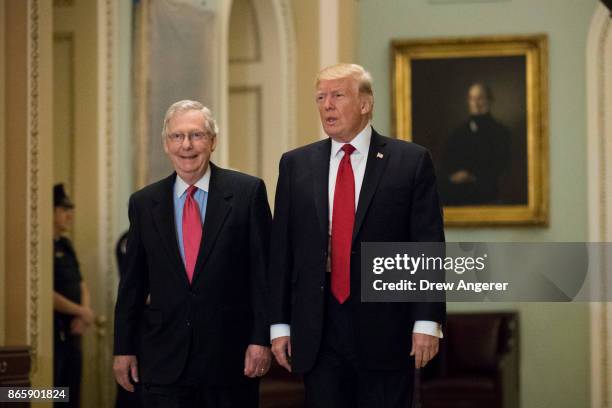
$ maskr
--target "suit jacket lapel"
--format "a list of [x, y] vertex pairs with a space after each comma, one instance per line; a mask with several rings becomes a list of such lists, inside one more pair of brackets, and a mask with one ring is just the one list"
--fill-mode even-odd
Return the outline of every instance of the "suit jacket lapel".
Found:
[[329, 167], [331, 147], [331, 139], [327, 139], [316, 146], [311, 155], [311, 161], [313, 189], [313, 196], [319, 221], [320, 228], [322, 236], [327, 243], [329, 230], [329, 193], [328, 189], [329, 181]]
[[378, 134], [375, 130], [372, 130], [372, 135], [368, 155], [364, 177], [361, 189], [355, 217], [355, 221], [352, 240], [353, 245], [363, 223], [367, 210], [371, 202], [387, 163], [390, 153], [386, 147], [386, 142], [383, 137]]
[[177, 235], [174, 217], [174, 203], [173, 199], [174, 187], [174, 182], [176, 177], [176, 173], [174, 173], [162, 181], [157, 196], [153, 199], [152, 212], [153, 220], [161, 241], [167, 252], [173, 269], [179, 273], [183, 279], [187, 282], [186, 274], [184, 264], [181, 258], [177, 239]]
[[202, 238], [194, 272], [192, 286], [198, 278], [206, 264], [209, 258], [219, 233], [228, 216], [231, 209], [231, 198], [233, 194], [226, 182], [225, 176], [222, 172], [223, 170], [211, 163], [211, 176], [204, 223], [203, 227]]

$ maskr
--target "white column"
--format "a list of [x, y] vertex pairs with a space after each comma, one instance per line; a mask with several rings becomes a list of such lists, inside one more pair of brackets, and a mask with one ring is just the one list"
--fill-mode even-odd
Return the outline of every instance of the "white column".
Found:
[[[609, 12], [603, 5], [599, 4], [591, 22], [587, 43], [586, 61], [587, 69], [587, 113], [588, 135], [587, 139], [589, 240], [593, 242], [605, 242], [612, 241], [612, 166], [609, 158], [612, 157], [612, 74], [612, 26]], [[612, 396], [609, 388], [612, 383], [612, 368], [610, 363], [612, 354], [612, 303], [597, 302], [591, 304], [590, 320], [591, 328], [591, 407], [595, 408], [610, 407]], [[599, 271], [592, 271], [594, 286], [590, 289], [601, 299], [609, 299], [611, 283], [607, 273], [612, 265], [612, 260], [602, 257]]]

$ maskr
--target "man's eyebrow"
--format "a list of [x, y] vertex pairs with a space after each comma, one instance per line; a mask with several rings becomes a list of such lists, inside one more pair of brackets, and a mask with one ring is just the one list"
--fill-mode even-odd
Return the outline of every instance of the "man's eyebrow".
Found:
[[345, 91], [345, 88], [336, 88], [329, 90], [330, 93], [341, 92]]

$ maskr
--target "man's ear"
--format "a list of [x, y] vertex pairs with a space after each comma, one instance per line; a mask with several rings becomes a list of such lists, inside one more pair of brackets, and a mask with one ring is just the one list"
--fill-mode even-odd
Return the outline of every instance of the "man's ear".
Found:
[[211, 152], [214, 152], [216, 148], [217, 138], [215, 134], [211, 140]]
[[361, 99], [361, 114], [365, 115], [366, 114], [370, 113], [372, 109], [372, 98], [368, 96], [362, 96]]

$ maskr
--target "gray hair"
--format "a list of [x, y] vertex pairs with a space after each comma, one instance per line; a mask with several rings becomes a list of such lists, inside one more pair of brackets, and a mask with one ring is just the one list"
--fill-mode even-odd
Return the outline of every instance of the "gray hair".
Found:
[[167, 136], [167, 130], [170, 119], [179, 113], [184, 113], [192, 110], [199, 111], [203, 114], [205, 122], [205, 130], [214, 136], [217, 136], [219, 129], [217, 124], [209, 108], [205, 107], [201, 102], [190, 100], [182, 100], [172, 104], [166, 112], [162, 130], [162, 140]]

